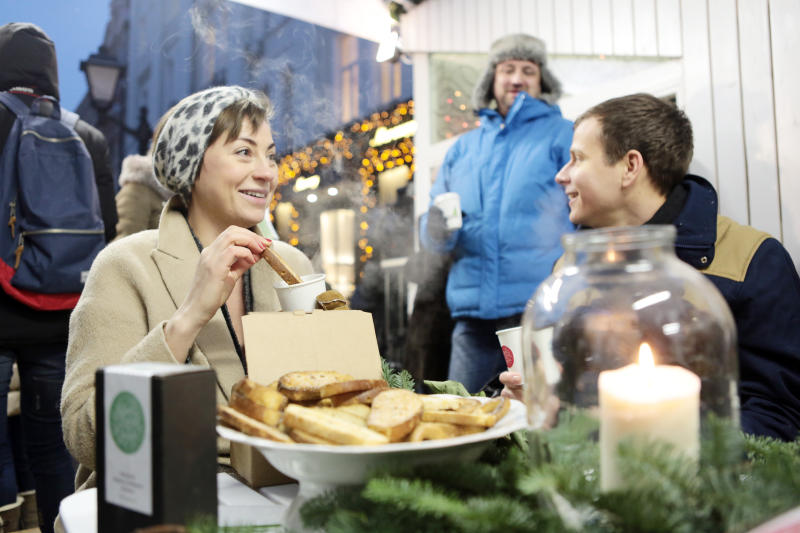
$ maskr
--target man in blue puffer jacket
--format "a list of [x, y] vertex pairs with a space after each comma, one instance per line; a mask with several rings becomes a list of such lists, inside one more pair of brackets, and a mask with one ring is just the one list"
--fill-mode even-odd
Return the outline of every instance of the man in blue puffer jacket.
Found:
[[473, 95], [473, 104], [480, 117], [480, 127], [461, 136], [448, 152], [431, 191], [431, 198], [447, 192], [459, 193], [463, 216], [463, 227], [449, 231], [442, 211], [433, 204], [421, 220], [420, 235], [424, 247], [437, 252], [452, 254], [454, 260], [447, 282], [447, 303], [455, 321], [448, 378], [462, 383], [473, 393], [507, 367], [494, 331], [518, 325], [526, 303], [540, 282], [548, 276], [556, 259], [561, 255], [560, 236], [573, 230], [564, 193], [554, 180], [556, 173], [569, 159], [569, 148], [572, 137], [572, 123], [563, 118], [556, 102], [561, 93], [560, 84], [547, 67], [545, 44], [536, 37], [516, 33], [497, 40], [491, 47], [487, 68]]

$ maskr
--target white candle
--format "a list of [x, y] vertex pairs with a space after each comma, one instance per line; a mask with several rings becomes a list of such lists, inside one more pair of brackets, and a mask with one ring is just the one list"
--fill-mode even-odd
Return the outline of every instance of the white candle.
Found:
[[679, 366], [655, 365], [651, 349], [645, 342], [639, 349], [639, 364], [631, 364], [619, 369], [600, 372], [598, 384], [600, 419], [600, 477], [602, 490], [612, 490], [625, 485], [618, 468], [618, 446], [621, 441], [630, 438], [635, 441], [658, 440], [672, 444], [675, 450], [697, 460], [699, 453], [699, 406], [700, 378], [692, 372]]

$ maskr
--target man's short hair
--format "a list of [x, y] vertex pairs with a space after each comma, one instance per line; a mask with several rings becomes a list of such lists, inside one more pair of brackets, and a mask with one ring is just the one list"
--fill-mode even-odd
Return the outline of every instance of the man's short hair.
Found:
[[591, 108], [582, 114], [575, 122], [575, 128], [583, 121], [590, 118], [596, 118], [602, 127], [601, 137], [608, 164], [615, 164], [631, 149], [639, 151], [656, 188], [663, 194], [668, 194], [686, 175], [693, 153], [693, 137], [691, 124], [685, 113], [673, 105], [650, 94], [640, 93], [607, 100]]

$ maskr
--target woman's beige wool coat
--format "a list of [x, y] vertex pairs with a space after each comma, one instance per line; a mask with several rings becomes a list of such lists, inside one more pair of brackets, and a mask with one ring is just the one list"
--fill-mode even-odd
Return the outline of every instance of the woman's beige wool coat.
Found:
[[[199, 252], [184, 216], [179, 209], [182, 200], [176, 196], [169, 201], [162, 212], [158, 229], [140, 232], [111, 244], [102, 251], [93, 264], [82, 295], [70, 319], [69, 341], [61, 406], [64, 436], [68, 449], [80, 464], [76, 478], [76, 487], [80, 489], [95, 486], [95, 371], [101, 366], [145, 361], [184, 364], [173, 356], [165, 340], [164, 325], [184, 300], [191, 287], [199, 257]], [[189, 353], [191, 363], [214, 368], [217, 378], [217, 403], [227, 403], [233, 383], [245, 376], [222, 312], [218, 310], [199, 334]], [[280, 307], [273, 285], [280, 279], [264, 260], [250, 268], [254, 311], [279, 311]], [[286, 243], [275, 241], [273, 247], [299, 275], [312, 273], [311, 263], [303, 253]], [[227, 455], [229, 442], [220, 440], [218, 446], [220, 454]]]

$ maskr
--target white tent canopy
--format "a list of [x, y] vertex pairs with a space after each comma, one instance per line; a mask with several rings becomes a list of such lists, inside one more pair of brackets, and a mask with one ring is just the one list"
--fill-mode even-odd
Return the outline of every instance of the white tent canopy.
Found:
[[348, 0], [344, 2], [327, 0], [230, 0], [236, 2], [324, 27], [372, 41], [378, 42], [388, 34], [393, 21], [390, 16], [386, 4], [381, 0]]

